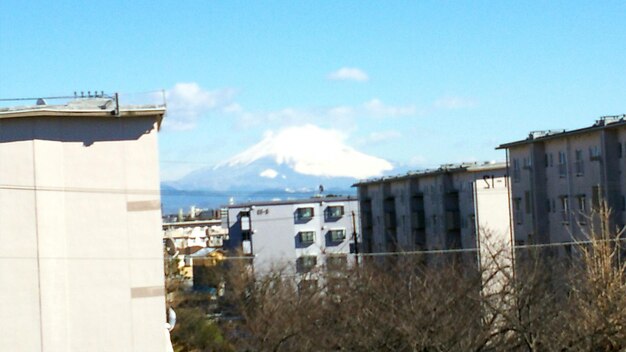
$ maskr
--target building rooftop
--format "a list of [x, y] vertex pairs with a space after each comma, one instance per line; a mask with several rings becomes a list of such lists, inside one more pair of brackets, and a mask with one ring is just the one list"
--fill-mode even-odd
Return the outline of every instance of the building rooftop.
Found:
[[591, 126], [569, 131], [563, 129], [559, 130], [531, 131], [526, 139], [503, 144], [495, 148], [497, 149], [505, 149], [521, 145], [563, 137], [573, 135], [586, 133], [607, 128], [613, 128], [622, 126], [626, 124], [626, 115], [614, 115], [610, 116], [605, 116], [601, 117]]
[[358, 199], [352, 196], [339, 196], [335, 197], [316, 197], [301, 199], [275, 200], [277, 201], [266, 201], [250, 202], [231, 205], [228, 206], [229, 209], [256, 206], [288, 205], [293, 204], [317, 203], [322, 202], [330, 203], [331, 202], [355, 201]]
[[78, 97], [63, 104], [49, 105], [45, 99], [38, 99], [36, 105], [27, 105], [4, 107], [0, 107], [0, 119], [32, 117], [39, 116], [53, 117], [74, 116], [94, 116], [98, 117], [111, 116], [121, 117], [136, 116], [144, 116], [155, 115], [159, 116], [159, 126], [166, 109], [165, 104], [125, 105], [118, 105], [115, 97]]
[[506, 162], [485, 162], [481, 163], [473, 162], [471, 163], [447, 164], [442, 165], [436, 169], [430, 169], [415, 171], [410, 171], [405, 174], [362, 180], [354, 184], [353, 187], [358, 187], [359, 185], [363, 185], [402, 180], [411, 178], [420, 177], [443, 174], [445, 173], [478, 172], [487, 170], [504, 169], [506, 168]]

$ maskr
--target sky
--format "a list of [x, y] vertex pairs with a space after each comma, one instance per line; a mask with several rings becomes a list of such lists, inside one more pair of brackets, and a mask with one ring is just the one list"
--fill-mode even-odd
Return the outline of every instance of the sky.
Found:
[[272, 135], [303, 126], [322, 129], [319, 145], [339, 145], [398, 166], [421, 169], [454, 162], [504, 160], [504, 151], [494, 149], [500, 144], [525, 138], [530, 130], [573, 129], [591, 125], [600, 116], [626, 113], [626, 25], [626, 2], [618, 1], [257, 1], [160, 1], [52, 2], [0, 0], [0, 99], [66, 95], [79, 91], [98, 90], [140, 100], [163, 90], [169, 110], [159, 137], [162, 180], [174, 180], [195, 169], [220, 164]]

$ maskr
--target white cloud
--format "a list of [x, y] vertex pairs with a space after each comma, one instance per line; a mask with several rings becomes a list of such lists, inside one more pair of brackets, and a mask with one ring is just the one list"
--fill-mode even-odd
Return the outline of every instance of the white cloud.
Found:
[[164, 125], [170, 128], [178, 130], [187, 130], [195, 127], [198, 119], [208, 112], [219, 108], [234, 109], [237, 105], [229, 104], [234, 94], [233, 89], [225, 89], [210, 91], [205, 90], [196, 83], [192, 82], [190, 83], [176, 83], [173, 88], [166, 91], [166, 96], [168, 108], [168, 116], [164, 121]]
[[425, 165], [427, 164], [428, 160], [425, 156], [421, 155], [416, 155], [411, 158], [408, 163], [411, 166], [418, 166], [424, 168]]
[[300, 126], [283, 128], [277, 132], [270, 131], [266, 133], [263, 140], [250, 148], [228, 160], [225, 164], [232, 165], [246, 165], [265, 157], [273, 157], [278, 164], [286, 164], [296, 172], [307, 175], [335, 177], [349, 177], [360, 179], [382, 175], [383, 172], [391, 170], [393, 166], [388, 161], [362, 153], [345, 144], [346, 135], [336, 130], [330, 129], [323, 129], [314, 125], [308, 124]]
[[363, 144], [376, 144], [391, 140], [395, 140], [403, 136], [399, 131], [393, 130], [389, 130], [387, 131], [379, 131], [370, 133], [363, 141]]
[[272, 179], [276, 178], [278, 176], [278, 172], [276, 170], [270, 169], [266, 169], [259, 174], [259, 176]]
[[363, 104], [365, 111], [372, 115], [377, 116], [399, 116], [412, 115], [416, 113], [416, 109], [414, 105], [404, 106], [391, 106], [384, 104], [380, 99], [375, 98]]
[[341, 117], [346, 116], [350, 116], [354, 114], [355, 110], [353, 107], [347, 106], [337, 106], [329, 109], [328, 110], [328, 114], [334, 116]]
[[434, 107], [442, 109], [457, 109], [472, 108], [478, 105], [476, 101], [472, 99], [460, 97], [448, 96], [450, 97], [443, 97], [439, 99], [434, 102]]
[[347, 67], [343, 67], [339, 69], [328, 74], [327, 78], [331, 80], [347, 80], [360, 82], [364, 82], [370, 80], [367, 74], [362, 70], [358, 68]]

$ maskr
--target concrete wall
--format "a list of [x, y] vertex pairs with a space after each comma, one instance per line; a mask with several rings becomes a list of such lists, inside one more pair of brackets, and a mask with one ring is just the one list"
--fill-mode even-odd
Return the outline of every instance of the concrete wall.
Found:
[[164, 349], [164, 305], [162, 248], [160, 236], [160, 207], [156, 116], [127, 118], [97, 117], [29, 117], [0, 120], [0, 286], [0, 332], [0, 350], [15, 351], [159, 351]]
[[[507, 181], [506, 168], [502, 167], [476, 167], [465, 170], [454, 170], [450, 172], [439, 172], [420, 174], [358, 185], [359, 195], [362, 209], [367, 205], [371, 208], [371, 213], [362, 213], [362, 227], [372, 223], [372, 230], [363, 232], [372, 238], [372, 252], [401, 251], [426, 249], [433, 250], [457, 248], [476, 248], [477, 244], [476, 230], [478, 225], [477, 220], [479, 211], [498, 214], [492, 217], [485, 213], [485, 217], [498, 229], [509, 226], [510, 217], [507, 210], [502, 214], [501, 209], [508, 209], [508, 194], [502, 191]], [[412, 197], [419, 197], [425, 226], [417, 226], [416, 211], [411, 204]], [[486, 205], [478, 209], [475, 202], [475, 189], [481, 189], [479, 195], [489, 197], [485, 204], [493, 204], [493, 208]], [[391, 229], [385, 222], [390, 223], [389, 216], [395, 216], [395, 229]], [[389, 245], [389, 241], [397, 241], [395, 245]], [[395, 231], [395, 238], [389, 235]], [[394, 211], [389, 211], [391, 204]], [[425, 242], [418, 236], [425, 238]]]
[[[613, 212], [613, 221], [616, 226], [624, 223], [624, 191], [626, 184], [622, 176], [625, 160], [624, 142], [626, 138], [626, 126], [610, 127], [591, 130], [583, 133], [567, 134], [511, 147], [509, 151], [509, 163], [512, 170], [515, 163], [520, 165], [520, 179], [516, 183], [512, 176], [511, 190], [512, 204], [518, 199], [522, 207], [521, 211], [514, 211], [514, 228], [515, 240], [519, 243], [544, 243], [567, 242], [573, 238], [585, 239], [584, 233], [589, 231], [591, 223], [585, 216], [591, 212], [597, 186], [602, 191], [601, 197], [607, 200]], [[565, 156], [565, 164], [560, 167], [559, 158], [560, 153]], [[532, 161], [530, 168], [523, 168], [524, 159]], [[599, 157], [592, 157], [589, 150], [598, 149]], [[530, 209], [525, 205], [529, 202], [533, 203]]]

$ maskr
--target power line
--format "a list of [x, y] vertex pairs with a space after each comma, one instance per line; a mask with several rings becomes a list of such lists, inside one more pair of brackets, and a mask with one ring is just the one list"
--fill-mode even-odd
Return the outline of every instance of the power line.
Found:
[[[179, 254], [175, 256], [165, 257], [71, 257], [49, 256], [43, 256], [38, 258], [45, 260], [57, 260], [61, 259], [66, 260], [158, 260], [194, 258], [199, 259], [232, 260], [253, 260], [257, 257], [255, 255], [247, 256], [224, 256], [223, 258], [207, 257], [194, 257], [192, 254], [186, 255]], [[471, 253], [478, 252], [481, 248], [463, 248], [459, 249], [424, 250], [412, 251], [385, 252], [367, 253], [348, 253], [330, 252], [307, 255], [313, 255], [330, 256], [339, 254], [356, 257], [373, 257], [396, 256], [408, 256], [417, 255], [440, 254]], [[517, 245], [511, 246], [513, 250], [522, 249], [528, 249], [577, 245], [586, 245], [601, 242], [626, 242], [626, 238], [618, 238], [614, 239], [605, 239], [564, 242], [541, 244]], [[0, 260], [27, 259], [37, 259], [37, 256], [0, 256]], [[294, 257], [284, 256], [274, 256], [271, 258], [280, 259], [294, 259]]]

